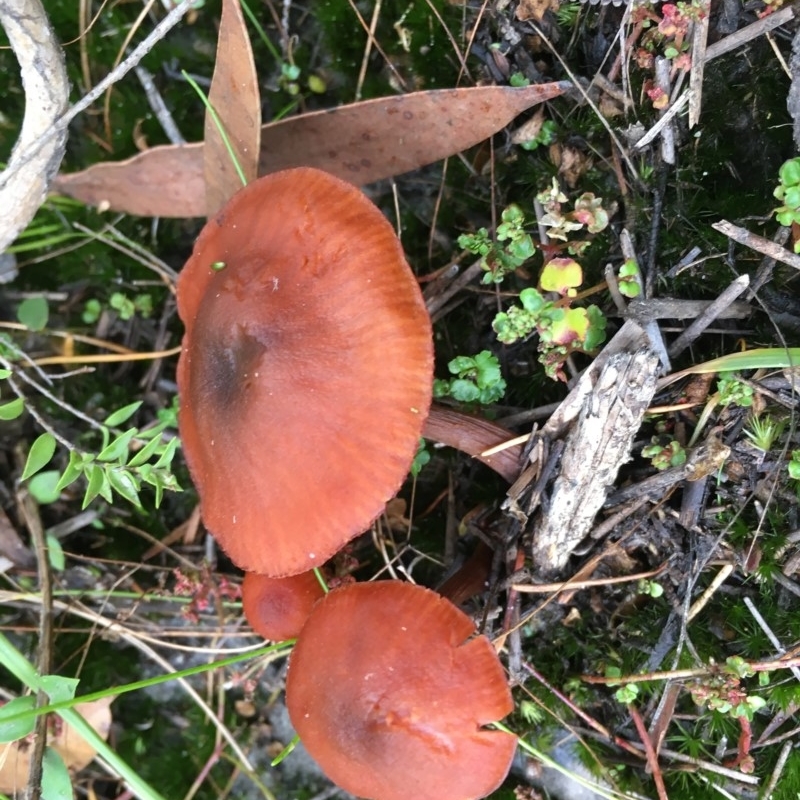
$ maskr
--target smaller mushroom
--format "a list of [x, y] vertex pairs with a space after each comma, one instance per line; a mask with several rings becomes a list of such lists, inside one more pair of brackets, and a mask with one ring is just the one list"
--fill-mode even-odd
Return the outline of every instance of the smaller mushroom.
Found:
[[483, 727], [511, 713], [513, 703], [501, 663], [489, 640], [483, 636], [471, 637], [475, 628], [470, 618], [445, 599], [427, 589], [395, 580], [346, 585], [329, 593], [315, 605], [292, 652], [286, 686], [287, 705], [292, 722], [310, 754], [336, 784], [355, 795], [373, 800], [470, 800], [488, 795], [500, 785], [508, 773], [516, 747], [516, 736]]
[[242, 600], [245, 617], [254, 631], [268, 640], [279, 641], [296, 638], [308, 618], [315, 603], [324, 596], [324, 589], [313, 570], [284, 578], [272, 578], [262, 574], [251, 572], [245, 573], [242, 585]]

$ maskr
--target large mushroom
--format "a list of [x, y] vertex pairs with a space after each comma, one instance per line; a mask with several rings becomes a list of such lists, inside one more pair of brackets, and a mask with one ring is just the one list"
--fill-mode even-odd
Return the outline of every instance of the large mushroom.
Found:
[[177, 374], [181, 399], [180, 430], [189, 468], [199, 494], [204, 522], [233, 561], [244, 569], [276, 577], [296, 574], [322, 564], [349, 540], [365, 530], [401, 485], [415, 453], [429, 406], [433, 365], [431, 325], [419, 289], [390, 223], [358, 189], [321, 171], [303, 167], [264, 176], [237, 193], [203, 229], [178, 280], [178, 310], [186, 330]]
[[286, 688], [287, 707], [293, 724], [306, 748], [333, 781], [356, 796], [378, 800], [468, 800], [489, 794], [501, 784], [509, 770], [517, 744], [514, 735], [483, 727], [509, 714], [514, 707], [501, 664], [489, 640], [482, 636], [468, 638], [475, 632], [472, 621], [447, 600], [426, 588], [395, 581], [351, 584], [330, 592], [315, 605], [291, 655]]

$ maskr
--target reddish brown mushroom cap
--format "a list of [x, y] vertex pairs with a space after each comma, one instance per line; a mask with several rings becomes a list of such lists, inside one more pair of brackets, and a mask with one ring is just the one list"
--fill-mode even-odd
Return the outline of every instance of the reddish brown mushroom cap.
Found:
[[433, 592], [414, 585], [388, 581], [350, 585], [332, 591], [315, 606], [292, 652], [286, 688], [287, 705], [292, 723], [309, 752], [333, 781], [356, 796], [380, 800], [466, 800], [485, 796], [501, 784], [509, 769], [517, 745], [514, 735], [481, 727], [508, 715], [514, 706], [500, 661], [486, 637], [467, 638], [475, 631], [472, 621], [448, 601]]
[[430, 322], [417, 284], [389, 222], [361, 191], [316, 169], [297, 169], [268, 175], [243, 189], [205, 226], [178, 281], [178, 311], [187, 328], [177, 374], [181, 400], [180, 431], [191, 474], [199, 493], [204, 522], [234, 562], [244, 569], [278, 577], [305, 571], [323, 563], [349, 540], [366, 529], [401, 485], [415, 452], [429, 406], [432, 380], [432, 339]]
[[245, 574], [242, 584], [242, 600], [244, 615], [253, 630], [268, 640], [279, 641], [296, 638], [308, 618], [315, 603], [325, 595], [323, 589], [313, 570], [295, 575], [281, 578], [272, 578], [256, 573], [249, 572]]

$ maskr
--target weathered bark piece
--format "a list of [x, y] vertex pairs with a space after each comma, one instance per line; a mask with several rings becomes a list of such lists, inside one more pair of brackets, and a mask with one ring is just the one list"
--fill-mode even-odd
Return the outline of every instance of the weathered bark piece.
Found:
[[69, 89], [63, 54], [40, 0], [0, 0], [0, 21], [6, 32], [19, 64], [26, 102], [23, 124], [6, 169], [0, 176], [0, 253], [4, 252], [31, 220], [45, 199], [49, 186], [61, 163], [66, 145], [66, 129], [51, 136], [55, 121], [67, 110]]
[[577, 419], [567, 438], [559, 475], [555, 481], [549, 509], [534, 525], [533, 544], [533, 558], [536, 571], [542, 576], [562, 570], [574, 549], [590, 531], [596, 516], [614, 483], [620, 466], [629, 460], [631, 445], [655, 393], [660, 361], [649, 347], [641, 347], [635, 351], [614, 353], [605, 363], [591, 391], [585, 398]]

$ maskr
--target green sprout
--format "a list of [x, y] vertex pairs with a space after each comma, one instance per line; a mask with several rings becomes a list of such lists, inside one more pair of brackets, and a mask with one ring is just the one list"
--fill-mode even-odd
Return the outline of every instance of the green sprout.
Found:
[[721, 373], [717, 386], [719, 397], [719, 401], [722, 406], [735, 405], [742, 407], [751, 407], [753, 403], [754, 390], [751, 386], [743, 381], [734, 373], [730, 372], [726, 373]]
[[786, 420], [776, 421], [767, 414], [763, 419], [755, 416], [750, 419], [748, 427], [745, 427], [743, 431], [755, 448], [765, 453], [770, 451], [783, 432], [786, 424]]
[[[800, 158], [794, 158], [785, 162], [780, 168], [779, 173], [780, 185], [773, 191], [774, 197], [784, 204], [774, 210], [777, 220], [781, 225], [789, 227], [794, 223], [800, 223]], [[800, 252], [800, 240], [794, 244], [794, 253]]]
[[512, 203], [501, 214], [501, 224], [497, 226], [496, 238], [497, 242], [493, 242], [489, 236], [487, 229], [482, 228], [473, 234], [462, 234], [458, 240], [459, 246], [480, 257], [480, 264], [485, 273], [482, 280], [484, 284], [500, 284], [505, 276], [517, 269], [535, 254], [535, 246], [529, 234], [524, 230], [525, 218], [520, 207]]
[[499, 362], [493, 354], [486, 350], [472, 357], [460, 355], [448, 363], [448, 370], [456, 377], [446, 380], [440, 379], [434, 380], [433, 393], [436, 398], [450, 396], [459, 402], [489, 404], [497, 401], [505, 394], [506, 383], [502, 376]]
[[793, 450], [791, 456], [791, 458], [787, 465], [787, 468], [790, 478], [800, 481], [800, 450]]
[[557, 124], [552, 120], [544, 120], [536, 136], [531, 139], [520, 144], [523, 149], [530, 151], [536, 150], [540, 146], [548, 146], [556, 140], [557, 130]]
[[642, 450], [642, 457], [650, 459], [653, 467], [658, 470], [664, 470], [670, 467], [674, 467], [682, 465], [686, 460], [687, 455], [684, 447], [675, 439], [664, 442], [666, 437], [654, 436], [651, 440], [652, 444], [644, 447]]
[[634, 259], [627, 259], [620, 267], [618, 277], [618, 286], [621, 294], [626, 297], [632, 299], [638, 297], [642, 291], [642, 277], [638, 265]]

